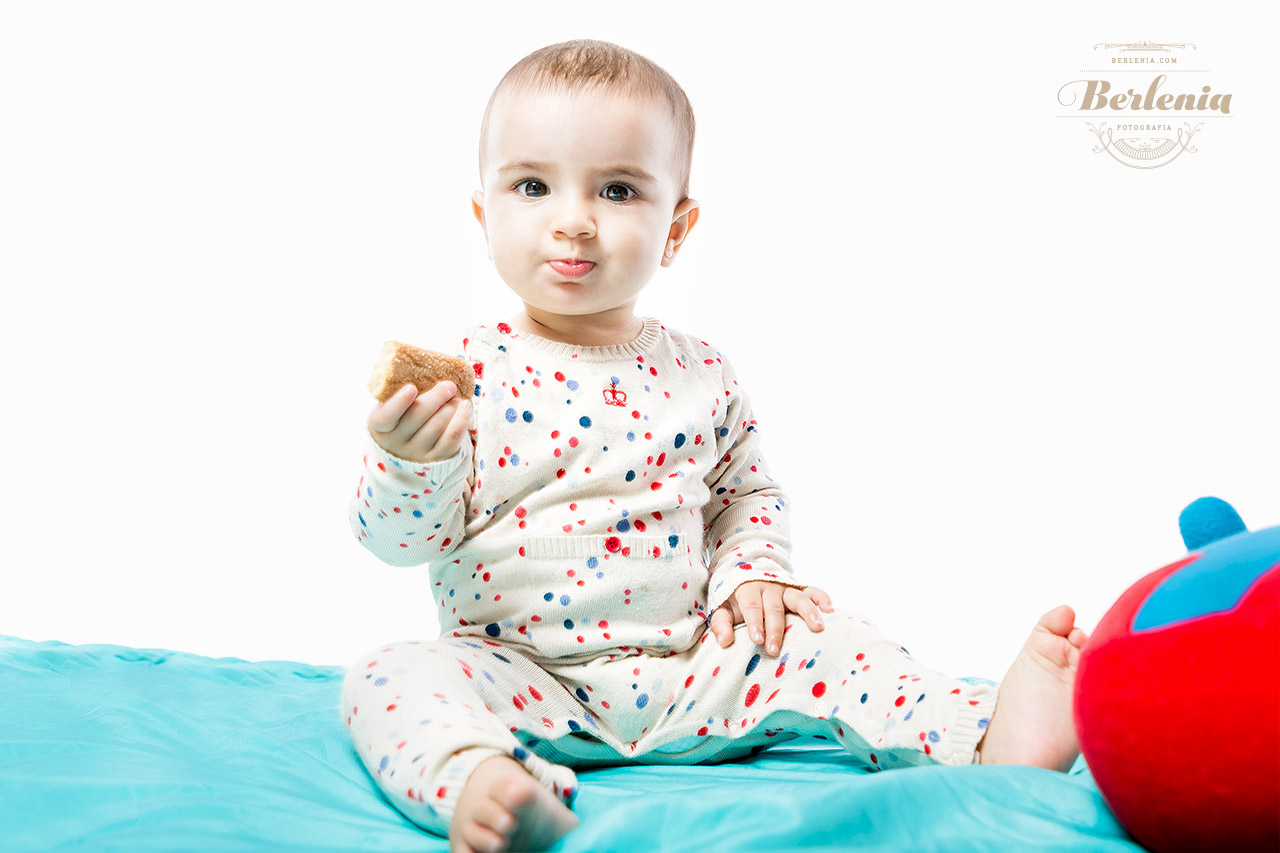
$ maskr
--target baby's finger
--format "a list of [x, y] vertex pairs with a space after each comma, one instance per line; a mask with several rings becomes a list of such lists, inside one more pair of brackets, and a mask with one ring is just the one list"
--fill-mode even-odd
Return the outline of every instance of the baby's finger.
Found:
[[[399, 421], [391, 434], [392, 438], [403, 443], [410, 442], [423, 425], [442, 410], [446, 409], [455, 396], [453, 382], [440, 382], [424, 393], [420, 394], [400, 416]], [[454, 410], [449, 408], [450, 413]]]
[[737, 600], [738, 607], [752, 641], [758, 645], [764, 644], [764, 633], [765, 618], [763, 600], [759, 592], [752, 588], [743, 593], [741, 587], [731, 597]]
[[[438, 458], [444, 458], [442, 454], [433, 452], [441, 442], [442, 437], [450, 424], [455, 422], [455, 416], [463, 407], [461, 401], [450, 400], [434, 412], [406, 441], [406, 448], [410, 450], [414, 458], [429, 461]], [[453, 450], [444, 455], [452, 455]]]
[[782, 598], [780, 594], [775, 597], [766, 594], [765, 601], [766, 634], [768, 642], [767, 650], [770, 655], [779, 655], [786, 626], [786, 609], [782, 602]]
[[821, 609], [829, 613], [834, 611], [830, 595], [825, 591], [813, 586], [809, 586], [800, 592], [808, 598], [818, 604]]
[[803, 617], [812, 631], [819, 631], [823, 629], [823, 622], [819, 611], [819, 607], [809, 595], [807, 589], [803, 591], [792, 589], [787, 590], [784, 599], [790, 610]]
[[393, 395], [377, 405], [371, 413], [367, 421], [369, 429], [378, 433], [387, 433], [394, 429], [402, 416], [417, 396], [417, 387], [411, 383], [403, 386]]
[[725, 649], [734, 642], [734, 635], [731, 615], [725, 607], [721, 606], [711, 615], [710, 627], [720, 646]]

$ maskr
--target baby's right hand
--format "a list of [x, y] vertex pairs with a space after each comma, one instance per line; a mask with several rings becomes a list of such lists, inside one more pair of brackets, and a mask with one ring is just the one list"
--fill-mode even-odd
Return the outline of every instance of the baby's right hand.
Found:
[[409, 383], [371, 411], [367, 423], [370, 435], [376, 444], [390, 454], [409, 461], [423, 463], [450, 458], [460, 450], [470, 422], [471, 401], [455, 397], [456, 388], [451, 381], [439, 381], [426, 393], [418, 396], [416, 387]]

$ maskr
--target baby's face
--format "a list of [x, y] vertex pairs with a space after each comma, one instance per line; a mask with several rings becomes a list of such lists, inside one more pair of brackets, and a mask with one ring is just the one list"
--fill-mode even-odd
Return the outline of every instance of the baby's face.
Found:
[[[675, 134], [669, 116], [657, 102], [630, 100], [616, 94], [589, 91], [569, 95], [557, 93], [500, 96], [491, 114], [482, 190], [473, 195], [475, 213], [486, 233], [492, 259], [501, 277], [530, 307], [555, 315], [629, 316], [637, 295], [659, 266], [670, 263], [696, 216], [696, 201], [680, 199], [675, 168]], [[561, 259], [582, 259], [595, 264], [584, 274], [574, 277], [550, 263]]]

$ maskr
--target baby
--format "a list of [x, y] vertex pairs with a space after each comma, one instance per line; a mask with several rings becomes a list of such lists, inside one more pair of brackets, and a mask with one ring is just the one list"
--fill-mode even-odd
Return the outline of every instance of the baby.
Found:
[[499, 274], [525, 305], [514, 318], [464, 330], [458, 355], [475, 365], [473, 387], [441, 383], [419, 396], [411, 384], [372, 410], [364, 472], [351, 505], [351, 527], [363, 546], [392, 566], [428, 564], [442, 632], [437, 640], [382, 646], [351, 667], [343, 685], [341, 714], [360, 756], [385, 797], [412, 822], [449, 839], [452, 851], [542, 850], [575, 827], [576, 768], [624, 764], [705, 764], [732, 760], [809, 733], [829, 737], [875, 770], [922, 764], [1026, 764], [1065, 772], [1079, 753], [1070, 716], [1074, 671], [1086, 637], [1066, 605], [1043, 615], [998, 688], [944, 675], [920, 664], [861, 615], [834, 607], [828, 593], [797, 580], [791, 565], [787, 498], [767, 471], [750, 402], [728, 358], [713, 345], [634, 313], [637, 297], [658, 266], [671, 266], [699, 216], [698, 203], [687, 196], [695, 121], [684, 91], [666, 72], [644, 57], [607, 42], [579, 39], [538, 50], [511, 68], [492, 95], [480, 132], [481, 181], [472, 203]]

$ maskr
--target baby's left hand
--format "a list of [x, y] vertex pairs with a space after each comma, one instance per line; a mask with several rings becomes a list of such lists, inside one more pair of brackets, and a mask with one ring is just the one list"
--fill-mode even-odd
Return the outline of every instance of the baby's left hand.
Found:
[[830, 596], [824, 591], [811, 585], [801, 589], [770, 581], [750, 581], [739, 585], [725, 602], [712, 614], [710, 626], [722, 648], [727, 648], [734, 640], [734, 626], [745, 621], [752, 640], [758, 644], [764, 643], [767, 635], [767, 653], [776, 656], [780, 654], [786, 613], [793, 612], [806, 618], [810, 629], [815, 632], [823, 630], [819, 609], [833, 612]]

